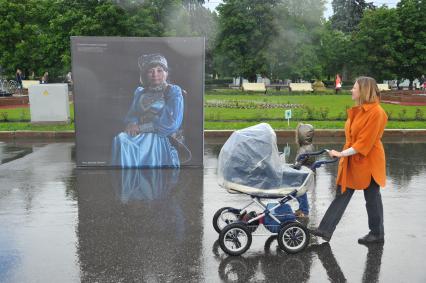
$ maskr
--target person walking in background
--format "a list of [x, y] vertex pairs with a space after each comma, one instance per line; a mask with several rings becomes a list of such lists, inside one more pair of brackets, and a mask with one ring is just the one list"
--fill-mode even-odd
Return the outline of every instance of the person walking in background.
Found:
[[426, 80], [425, 75], [422, 75], [420, 79], [420, 88], [424, 90], [426, 90]]
[[41, 84], [47, 84], [49, 80], [49, 76], [48, 72], [45, 72], [42, 77], [40, 81]]
[[29, 80], [34, 80], [35, 79], [35, 75], [34, 71], [31, 71], [30, 69], [29, 75], [30, 73], [29, 78]]
[[72, 73], [71, 71], [67, 73], [65, 77], [65, 81], [68, 85], [68, 88], [71, 92], [73, 89], [73, 82], [72, 77]]
[[16, 71], [16, 81], [18, 85], [18, 91], [20, 94], [23, 88], [22, 79], [23, 79], [22, 75], [22, 71], [18, 68]]
[[335, 81], [335, 93], [337, 94], [340, 90], [342, 86], [342, 82], [341, 78], [339, 74], [336, 74]]
[[348, 110], [348, 116], [345, 126], [345, 135], [346, 141], [342, 152], [331, 150], [328, 155], [340, 158], [338, 170], [336, 195], [326, 212], [318, 228], [310, 231], [312, 234], [329, 241], [347, 206], [355, 190], [363, 190], [368, 217], [369, 234], [357, 240], [360, 244], [379, 243], [384, 242], [383, 207], [379, 186], [385, 187], [386, 174], [385, 153], [381, 140], [387, 121], [387, 116], [380, 104], [379, 91], [376, 81], [369, 77], [360, 77], [356, 81], [351, 91], [355, 106]]
[[65, 78], [67, 83], [72, 84], [72, 72], [70, 72], [72, 71], [68, 72]]

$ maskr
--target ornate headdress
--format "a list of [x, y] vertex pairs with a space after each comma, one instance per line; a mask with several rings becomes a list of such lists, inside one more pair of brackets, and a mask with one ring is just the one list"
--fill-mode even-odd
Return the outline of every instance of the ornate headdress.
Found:
[[168, 64], [166, 58], [162, 55], [158, 53], [154, 53], [156, 54], [152, 54], [142, 55], [142, 56], [138, 58], [138, 64], [140, 69], [143, 73], [151, 67], [158, 65], [159, 65], [166, 71], [168, 71]]

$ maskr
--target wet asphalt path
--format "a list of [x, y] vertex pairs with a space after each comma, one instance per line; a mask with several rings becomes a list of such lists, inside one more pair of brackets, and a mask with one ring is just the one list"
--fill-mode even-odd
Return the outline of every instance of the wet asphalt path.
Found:
[[[382, 191], [385, 213], [386, 244], [367, 247], [357, 243], [357, 238], [368, 232], [367, 219], [362, 192], [355, 194], [330, 243], [326, 244], [314, 239], [306, 250], [296, 255], [288, 255], [279, 251], [275, 240], [262, 236], [254, 237], [250, 250], [240, 257], [227, 257], [217, 245], [217, 235], [210, 223], [214, 212], [222, 206], [240, 207], [248, 201], [247, 196], [226, 193], [216, 183], [216, 165], [220, 144], [206, 142], [205, 169], [155, 170], [108, 170], [75, 168], [73, 143], [52, 143], [0, 144], [0, 226], [0, 282], [346, 282], [426, 282], [424, 262], [426, 255], [426, 189], [426, 142], [386, 143], [388, 171], [388, 186]], [[309, 226], [317, 225], [333, 197], [336, 167], [332, 165], [318, 170], [315, 189], [309, 193], [311, 212]], [[338, 148], [342, 142], [320, 144], [319, 147]], [[293, 158], [295, 149], [294, 145], [290, 145]]]

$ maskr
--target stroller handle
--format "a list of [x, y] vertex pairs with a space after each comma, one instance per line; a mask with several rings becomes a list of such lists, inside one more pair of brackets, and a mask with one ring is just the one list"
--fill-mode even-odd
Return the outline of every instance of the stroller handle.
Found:
[[327, 149], [322, 149], [322, 150], [315, 152], [309, 152], [301, 154], [298, 156], [296, 161], [298, 162], [303, 160], [309, 157], [309, 156], [320, 155], [324, 153], [330, 151]]
[[[339, 158], [335, 157], [329, 160], [323, 160], [315, 161], [310, 167], [310, 169], [314, 171], [318, 168], [325, 164], [332, 163], [336, 162], [338, 159]], [[310, 156], [320, 155], [326, 152], [330, 152], [329, 151], [328, 149], [322, 149], [322, 150], [315, 152], [306, 153], [300, 154], [297, 158], [297, 162], [303, 161], [304, 160]]]
[[331, 163], [335, 163], [339, 158], [335, 157], [329, 160], [322, 160], [316, 161], [312, 164], [310, 168], [314, 171], [316, 169], [320, 167], [325, 164]]

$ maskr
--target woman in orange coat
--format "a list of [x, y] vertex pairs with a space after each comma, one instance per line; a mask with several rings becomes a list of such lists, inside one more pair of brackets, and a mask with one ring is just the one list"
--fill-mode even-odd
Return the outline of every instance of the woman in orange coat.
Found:
[[315, 235], [329, 241], [347, 206], [355, 190], [363, 190], [366, 203], [370, 233], [357, 241], [362, 244], [384, 242], [383, 211], [380, 188], [385, 186], [386, 173], [384, 149], [381, 140], [387, 120], [387, 115], [380, 105], [378, 88], [375, 79], [368, 77], [360, 77], [356, 81], [351, 92], [356, 105], [348, 110], [348, 117], [345, 126], [345, 136], [346, 140], [343, 151], [330, 150], [330, 156], [340, 158], [337, 180], [338, 185], [336, 195], [326, 212], [318, 228], [310, 232]]

